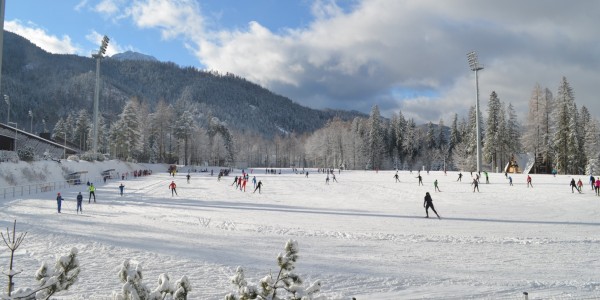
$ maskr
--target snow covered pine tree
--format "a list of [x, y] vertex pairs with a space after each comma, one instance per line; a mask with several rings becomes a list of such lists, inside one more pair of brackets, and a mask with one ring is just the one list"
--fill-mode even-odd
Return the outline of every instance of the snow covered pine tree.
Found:
[[[319, 280], [315, 281], [313, 284], [306, 288], [302, 287], [302, 280], [298, 275], [291, 272], [295, 267], [295, 263], [298, 258], [298, 246], [297, 241], [289, 239], [285, 246], [285, 254], [280, 253], [277, 258], [280, 270], [275, 280], [270, 273], [259, 281], [260, 288], [254, 285], [248, 285], [242, 268], [238, 267], [235, 275], [231, 277], [231, 281], [238, 289], [238, 296], [232, 293], [226, 295], [224, 300], [244, 300], [248, 299], [275, 300], [285, 299], [296, 300], [317, 300], [326, 298], [314, 295], [320, 291], [321, 284]], [[280, 289], [288, 293], [285, 295], [278, 296], [277, 293]]]
[[48, 273], [49, 268], [46, 263], [43, 263], [35, 276], [40, 285], [38, 288], [20, 288], [15, 290], [8, 299], [15, 300], [17, 299], [22, 300], [48, 299], [54, 294], [60, 291], [66, 290], [77, 281], [78, 276], [80, 272], [79, 263], [77, 257], [78, 252], [76, 248], [72, 248], [69, 254], [61, 257], [57, 259], [53, 273]]
[[191, 288], [188, 278], [185, 275], [172, 286], [168, 275], [163, 273], [164, 274], [159, 275], [157, 287], [152, 291], [147, 285], [142, 282], [143, 277], [142, 272], [142, 268], [140, 264], [133, 265], [129, 260], [125, 260], [118, 274], [120, 279], [123, 284], [121, 292], [113, 292], [113, 300], [186, 300]]

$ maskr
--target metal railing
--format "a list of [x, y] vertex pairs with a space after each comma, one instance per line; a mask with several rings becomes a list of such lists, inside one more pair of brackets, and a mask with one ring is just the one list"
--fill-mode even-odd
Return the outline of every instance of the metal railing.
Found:
[[[4, 187], [0, 187], [0, 197], [4, 199], [20, 197], [59, 190], [61, 191], [67, 189], [76, 187], [80, 185], [84, 185], [87, 183], [80, 180], [70, 179], [72, 180], [53, 181], [51, 182], [37, 183], [25, 185], [20, 185]], [[103, 177], [96, 177], [88, 181], [93, 182], [96, 186], [103, 182]]]

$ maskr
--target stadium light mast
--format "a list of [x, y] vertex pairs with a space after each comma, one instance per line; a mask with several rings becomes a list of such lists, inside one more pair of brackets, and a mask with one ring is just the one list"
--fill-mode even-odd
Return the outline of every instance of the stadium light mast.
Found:
[[478, 54], [474, 51], [467, 53], [468, 62], [471, 70], [475, 72], [476, 86], [476, 105], [475, 109], [476, 113], [476, 134], [477, 152], [477, 172], [480, 173], [481, 171], [482, 158], [481, 149], [481, 134], [480, 121], [479, 98], [478, 75], [478, 71], [484, 69], [483, 65], [479, 64], [477, 55]]
[[109, 38], [105, 35], [102, 40], [101, 45], [97, 53], [91, 56], [96, 59], [96, 77], [95, 86], [94, 103], [93, 110], [94, 108], [93, 121], [94, 125], [93, 136], [93, 149], [94, 159], [97, 159], [97, 153], [98, 131], [98, 118], [100, 86], [100, 61], [104, 56], [109, 42]]
[[5, 0], [0, 0], [0, 92], [1, 90], [1, 75], [2, 65], [3, 45], [4, 23], [5, 15]]

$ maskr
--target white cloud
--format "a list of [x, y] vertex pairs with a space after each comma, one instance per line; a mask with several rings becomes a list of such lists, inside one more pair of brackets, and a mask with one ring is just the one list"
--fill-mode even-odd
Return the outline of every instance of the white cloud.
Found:
[[179, 36], [183, 36], [191, 39], [202, 35], [203, 19], [198, 6], [196, 2], [189, 0], [146, 0], [142, 1], [135, 1], [127, 10], [126, 15], [132, 18], [136, 25], [141, 28], [158, 28], [161, 32], [163, 39], [169, 39]]
[[[118, 42], [113, 39], [110, 39], [107, 48], [106, 52], [106, 56], [111, 56], [115, 54], [124, 52], [128, 50], [136, 51], [132, 46], [122, 47]], [[97, 52], [102, 42], [104, 35], [101, 34], [95, 31], [93, 31], [85, 36], [86, 39], [93, 44], [98, 45], [98, 48], [94, 49], [91, 53]]]
[[[303, 104], [319, 108], [327, 107], [359, 110], [367, 113], [373, 104], [378, 104], [382, 112], [391, 113], [400, 109], [406, 114], [423, 121], [436, 121], [455, 112], [465, 112], [474, 102], [474, 79], [466, 61], [466, 53], [474, 49], [479, 52], [480, 60], [486, 67], [480, 78], [480, 100], [484, 112], [490, 92], [494, 89], [505, 103], [511, 102], [523, 116], [531, 90], [536, 82], [555, 91], [561, 77], [566, 76], [573, 86], [579, 106], [586, 105], [592, 111], [600, 112], [600, 102], [596, 99], [594, 85], [600, 81], [598, 49], [594, 29], [600, 27], [600, 2], [583, 2], [576, 5], [562, 1], [490, 1], [380, 0], [358, 1], [346, 12], [331, 0], [316, 0], [310, 9], [315, 19], [305, 27], [271, 31], [257, 20], [240, 29], [213, 31], [204, 26], [205, 20], [197, 2], [184, 0], [137, 0], [125, 11], [138, 27], [159, 29], [165, 39], [182, 38], [186, 47], [195, 53], [201, 63], [209, 69], [233, 73], [247, 78]], [[414, 90], [415, 96], [395, 95], [393, 90]]]
[[97, 4], [94, 8], [95, 11], [104, 14], [109, 15], [113, 15], [119, 11], [119, 7], [115, 0], [103, 0]]
[[78, 46], [72, 43], [71, 39], [67, 34], [60, 37], [48, 34], [45, 29], [41, 28], [35, 24], [31, 23], [24, 24], [18, 20], [14, 20], [10, 21], [6, 21], [4, 25], [5, 30], [15, 33], [27, 39], [36, 45], [48, 52], [56, 54], [75, 54], [80, 52], [81, 50]]

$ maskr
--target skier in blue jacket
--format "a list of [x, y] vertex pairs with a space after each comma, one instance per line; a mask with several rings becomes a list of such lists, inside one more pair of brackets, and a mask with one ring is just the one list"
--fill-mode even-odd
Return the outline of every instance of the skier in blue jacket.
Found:
[[56, 196], [57, 203], [57, 207], [58, 213], [61, 213], [61, 205], [63, 200], [64, 200], [59, 192], [58, 194], [57, 192], [57, 198]]

